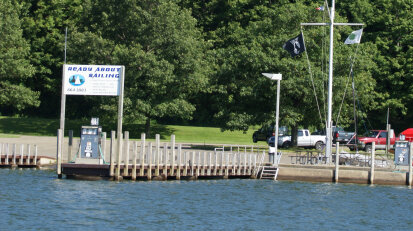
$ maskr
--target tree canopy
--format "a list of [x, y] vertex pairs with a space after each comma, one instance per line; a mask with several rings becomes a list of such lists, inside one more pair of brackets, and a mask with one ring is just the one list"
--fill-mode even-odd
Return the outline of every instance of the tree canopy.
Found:
[[[307, 0], [257, 1], [252, 0], [234, 1], [215, 0], [209, 1], [130, 0], [126, 1], [104, 0], [91, 1], [69, 0], [5, 0], [0, 3], [0, 28], [2, 38], [0, 42], [0, 112], [7, 115], [20, 114], [55, 117], [59, 114], [61, 71], [64, 61], [64, 47], [65, 29], [68, 29], [67, 64], [109, 64], [126, 65], [125, 90], [125, 119], [145, 124], [148, 133], [151, 121], [217, 126], [225, 130], [246, 130], [251, 126], [270, 122], [274, 119], [275, 109], [276, 83], [262, 76], [263, 72], [282, 73], [280, 117], [282, 125], [321, 128], [325, 127], [329, 37], [328, 27], [300, 27], [301, 22], [328, 22], [328, 12], [315, 10], [321, 3]], [[351, 81], [354, 76], [357, 113], [361, 128], [384, 128], [388, 108], [390, 108], [390, 122], [399, 131], [411, 126], [413, 93], [412, 83], [413, 43], [412, 2], [401, 0], [356, 1], [336, 3], [336, 22], [365, 22], [361, 44], [344, 45], [344, 41], [350, 33], [360, 27], [336, 26], [334, 37], [334, 54], [333, 119], [336, 126], [351, 127], [354, 122]], [[68, 98], [68, 118], [80, 118], [95, 115], [112, 119], [116, 116], [116, 99], [112, 97], [97, 97], [77, 96]], [[304, 36], [307, 52], [293, 58], [282, 47], [284, 43], [302, 32]], [[353, 60], [353, 74], [349, 69]]]

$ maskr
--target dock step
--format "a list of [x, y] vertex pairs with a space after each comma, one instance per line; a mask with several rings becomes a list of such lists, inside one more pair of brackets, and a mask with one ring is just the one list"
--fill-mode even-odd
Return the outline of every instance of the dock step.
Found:
[[263, 168], [261, 172], [260, 179], [269, 179], [276, 180], [278, 173], [279, 168], [278, 167], [268, 166], [263, 166]]

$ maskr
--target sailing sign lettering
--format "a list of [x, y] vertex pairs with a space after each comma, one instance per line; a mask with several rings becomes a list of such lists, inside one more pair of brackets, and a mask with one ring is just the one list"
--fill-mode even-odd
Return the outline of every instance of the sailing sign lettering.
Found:
[[120, 78], [122, 66], [106, 65], [66, 65], [65, 63], [63, 72], [64, 78], [63, 77], [64, 85], [64, 94], [69, 95], [92, 95], [111, 96], [115, 96], [119, 95], [120, 89]]

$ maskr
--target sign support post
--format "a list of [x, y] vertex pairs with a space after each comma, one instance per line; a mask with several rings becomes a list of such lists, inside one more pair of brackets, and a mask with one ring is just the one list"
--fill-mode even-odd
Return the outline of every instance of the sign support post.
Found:
[[118, 156], [122, 154], [121, 146], [122, 136], [123, 103], [124, 91], [124, 87], [125, 67], [117, 65], [116, 66], [110, 65], [73, 65], [63, 64], [62, 83], [61, 106], [59, 135], [57, 141], [57, 172], [58, 178], [62, 178], [62, 172], [61, 165], [63, 153], [64, 130], [65, 124], [66, 95], [90, 95], [113, 96], [119, 96], [118, 115]]
[[[115, 178], [116, 176], [116, 180], [120, 180], [120, 162], [122, 154], [122, 145], [121, 143], [123, 139], [122, 132], [122, 126], [123, 110], [123, 106], [124, 86], [124, 67], [122, 66], [120, 74], [120, 81], [121, 83], [119, 91], [118, 113], [118, 118], [117, 133], [118, 131], [117, 138], [117, 148], [118, 146], [117, 159], [118, 163], [117, 164], [118, 169], [117, 167]], [[124, 164], [127, 166], [128, 162]]]

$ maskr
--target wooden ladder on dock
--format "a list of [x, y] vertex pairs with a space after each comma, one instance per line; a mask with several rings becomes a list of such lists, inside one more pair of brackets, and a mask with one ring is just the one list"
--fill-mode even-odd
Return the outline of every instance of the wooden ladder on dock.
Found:
[[268, 166], [263, 166], [262, 169], [260, 176], [260, 179], [273, 179], [275, 182], [278, 175], [279, 169], [279, 165], [281, 158], [282, 154], [280, 151], [275, 157], [276, 159], [274, 165]]

